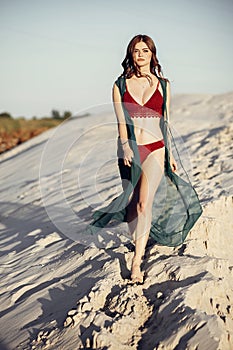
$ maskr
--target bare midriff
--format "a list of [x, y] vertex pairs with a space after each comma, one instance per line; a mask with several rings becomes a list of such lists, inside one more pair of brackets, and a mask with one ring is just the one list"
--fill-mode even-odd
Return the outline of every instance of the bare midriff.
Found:
[[160, 119], [158, 118], [135, 118], [133, 119], [134, 125], [134, 129], [136, 141], [138, 145], [151, 143], [162, 139], [163, 137], [160, 127]]

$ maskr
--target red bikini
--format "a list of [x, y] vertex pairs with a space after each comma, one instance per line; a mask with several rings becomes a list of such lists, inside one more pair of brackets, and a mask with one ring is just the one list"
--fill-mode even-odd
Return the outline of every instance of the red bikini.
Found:
[[160, 118], [162, 115], [163, 98], [158, 88], [159, 84], [159, 80], [155, 91], [149, 99], [144, 105], [140, 105], [132, 96], [129, 92], [126, 84], [126, 90], [123, 97], [123, 102], [127, 103], [126, 104], [126, 108], [130, 114], [131, 118], [135, 118], [158, 117]]
[[[163, 101], [163, 97], [158, 89], [159, 80], [155, 91], [149, 99], [144, 105], [139, 104], [132, 96], [129, 92], [126, 84], [126, 90], [123, 96], [123, 101], [128, 112], [131, 118], [161, 118], [162, 116]], [[146, 159], [149, 154], [155, 150], [159, 149], [164, 147], [164, 139], [148, 144], [138, 145], [138, 148], [140, 156], [141, 164]]]

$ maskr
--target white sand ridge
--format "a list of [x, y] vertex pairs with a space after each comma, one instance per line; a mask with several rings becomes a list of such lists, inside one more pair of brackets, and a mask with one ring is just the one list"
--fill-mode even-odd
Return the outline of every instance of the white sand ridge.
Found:
[[[119, 257], [106, 262], [99, 273], [102, 277], [90, 290], [84, 297], [78, 300], [77, 306], [68, 311], [63, 330], [55, 329], [49, 332], [40, 332], [32, 345], [37, 349], [62, 349], [62, 344], [66, 344], [67, 348], [121, 349], [194, 349], [198, 348], [203, 349], [232, 349], [233, 314], [232, 316], [233, 300], [232, 276], [233, 263], [230, 245], [233, 224], [223, 225], [222, 221], [205, 219], [199, 222], [192, 231], [184, 246], [179, 248], [173, 248], [153, 246], [148, 248], [143, 268], [146, 273], [146, 279], [144, 285], [132, 286], [122, 273], [121, 263], [125, 260], [129, 271], [132, 253], [124, 246], [112, 250], [111, 254]], [[223, 197], [219, 200], [209, 204], [205, 207], [204, 215], [209, 217], [221, 210], [225, 213], [221, 218], [226, 224], [231, 217], [232, 198]]]
[[[30, 146], [31, 139], [21, 150], [14, 149], [14, 153], [5, 155], [1, 167], [1, 206], [2, 210], [1, 227], [1, 287], [0, 336], [7, 349], [52, 349], [66, 350], [82, 348], [103, 349], [211, 349], [232, 350], [233, 328], [232, 311], [233, 307], [232, 212], [232, 106], [232, 93], [220, 96], [194, 97], [184, 96], [174, 108], [173, 118], [189, 149], [192, 162], [194, 183], [204, 207], [204, 213], [187, 238], [184, 245], [175, 249], [152, 245], [148, 246], [143, 266], [146, 282], [141, 286], [133, 286], [129, 284], [130, 266], [133, 253], [130, 245], [123, 244], [111, 249], [99, 249], [95, 247], [85, 247], [70, 240], [51, 223], [42, 205], [39, 187], [38, 170], [42, 151], [46, 141], [45, 135], [39, 135]], [[78, 211], [86, 209], [74, 200], [77, 196], [75, 181], [72, 177], [78, 162], [77, 153], [73, 152], [67, 162], [64, 180], [70, 200]], [[46, 178], [48, 191], [53, 194], [53, 202], [56, 207], [58, 178], [52, 166], [58, 159], [57, 149], [62, 149], [64, 139], [62, 134], [56, 146]], [[72, 136], [79, 128], [75, 121], [71, 121], [65, 134]], [[178, 118], [184, 105], [186, 109], [186, 123]], [[112, 196], [111, 187], [104, 189], [103, 183], [103, 196]], [[84, 153], [89, 142], [80, 144], [80, 152]], [[93, 123], [87, 117], [83, 129]], [[98, 160], [93, 158], [92, 168]], [[106, 114], [101, 121], [108, 121]], [[85, 168], [87, 176], [91, 168]], [[113, 138], [114, 131], [108, 135]]]

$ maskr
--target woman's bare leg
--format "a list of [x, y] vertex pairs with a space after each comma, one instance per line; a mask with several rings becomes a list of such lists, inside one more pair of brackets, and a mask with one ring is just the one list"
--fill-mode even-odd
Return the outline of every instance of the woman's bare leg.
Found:
[[138, 188], [138, 195], [135, 195], [137, 202], [136, 206], [137, 216], [129, 225], [129, 227], [134, 228], [133, 236], [135, 245], [135, 251], [132, 263], [132, 267], [131, 276], [132, 280], [140, 282], [144, 281], [143, 280], [143, 276], [140, 269], [141, 261], [144, 254], [146, 245], [148, 240], [151, 225], [152, 215], [152, 206], [154, 198], [155, 193], [158, 187], [162, 177], [164, 169], [164, 147], [151, 153], [142, 164], [142, 173]]

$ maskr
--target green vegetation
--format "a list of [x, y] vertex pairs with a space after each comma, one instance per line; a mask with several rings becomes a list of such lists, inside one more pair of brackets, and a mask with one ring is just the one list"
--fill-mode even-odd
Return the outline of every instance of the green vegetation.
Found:
[[26, 119], [23, 117], [14, 118], [7, 112], [0, 113], [0, 153], [4, 152], [19, 144], [20, 144], [50, 128], [55, 127], [61, 123], [68, 118], [72, 117], [72, 113], [68, 111], [65, 111], [62, 116], [58, 110], [52, 110], [51, 117], [44, 117], [39, 119], [35, 116], [31, 119]]

